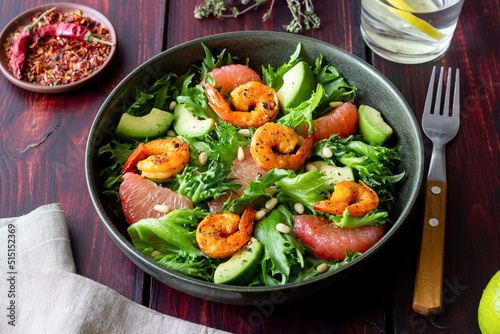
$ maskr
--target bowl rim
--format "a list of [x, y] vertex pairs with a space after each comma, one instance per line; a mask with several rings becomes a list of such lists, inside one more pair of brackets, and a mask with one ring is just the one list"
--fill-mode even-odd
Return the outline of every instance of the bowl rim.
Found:
[[[61, 93], [71, 91], [87, 85], [101, 75], [104, 71], [108, 69], [117, 52], [118, 42], [116, 30], [107, 17], [95, 9], [88, 6], [79, 4], [62, 2], [63, 3], [53, 3], [41, 5], [27, 10], [21, 13], [14, 18], [4, 27], [0, 33], [0, 45], [2, 45], [2, 50], [0, 53], [0, 70], [3, 74], [10, 82], [19, 87], [29, 91], [41, 93]], [[43, 12], [53, 7], [65, 13], [79, 9], [84, 16], [91, 18], [98, 22], [108, 30], [110, 34], [111, 40], [115, 45], [110, 47], [110, 53], [107, 60], [103, 63], [101, 67], [94, 72], [89, 76], [76, 82], [62, 85], [50, 86], [46, 86], [18, 79], [10, 70], [3, 49], [4, 42], [9, 35], [20, 27], [29, 24], [29, 18], [35, 15], [39, 12]]]
[[[332, 44], [309, 37], [282, 32], [268, 31], [245, 31], [243, 32], [228, 32], [197, 38], [170, 48], [149, 59], [131, 72], [119, 83], [106, 99], [96, 115], [89, 134], [86, 151], [85, 171], [87, 184], [91, 199], [101, 221], [114, 241], [126, 254], [132, 261], [145, 271], [155, 277], [155, 274], [144, 264], [146, 263], [156, 270], [184, 282], [203, 288], [211, 288], [221, 291], [249, 293], [263, 293], [276, 291], [293, 290], [308, 285], [312, 285], [348, 270], [358, 267], [384, 247], [391, 238], [401, 230], [413, 210], [422, 185], [424, 166], [424, 153], [422, 137], [414, 113], [400, 92], [388, 79], [372, 66], [362, 59]], [[96, 133], [96, 126], [110, 101], [139, 73], [149, 64], [154, 63], [167, 55], [200, 43], [218, 41], [226, 39], [249, 38], [257, 38], [261, 37], [270, 38], [292, 38], [298, 42], [305, 42], [319, 45], [326, 48], [331, 48], [334, 52], [355, 62], [392, 92], [400, 105], [404, 108], [411, 122], [412, 130], [417, 136], [418, 159], [416, 168], [417, 174], [415, 181], [416, 185], [415, 190], [411, 195], [406, 204], [401, 208], [402, 213], [380, 240], [361, 256], [331, 271], [303, 281], [274, 286], [259, 286], [247, 287], [217, 284], [181, 274], [160, 265], [140, 252], [124, 237], [107, 217], [93, 186], [93, 176], [91, 172], [92, 149], [93, 139]], [[172, 287], [178, 290], [182, 290], [177, 287]], [[183, 291], [189, 294], [189, 291]], [[133, 254], [136, 258], [131, 257]]]

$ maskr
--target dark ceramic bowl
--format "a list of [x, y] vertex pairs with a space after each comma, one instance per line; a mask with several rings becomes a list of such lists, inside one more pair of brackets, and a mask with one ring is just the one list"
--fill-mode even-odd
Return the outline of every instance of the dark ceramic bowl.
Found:
[[[421, 135], [413, 113], [402, 96], [388, 80], [368, 64], [343, 50], [326, 43], [306, 37], [286, 33], [268, 32], [238, 32], [216, 35], [194, 40], [172, 48], [154, 57], [140, 66], [124, 79], [113, 91], [103, 104], [94, 121], [88, 139], [86, 155], [86, 175], [88, 187], [95, 208], [110, 236], [127, 256], [142, 269], [158, 280], [176, 289], [204, 299], [233, 304], [251, 304], [255, 302], [276, 299], [290, 301], [309, 295], [321, 289], [340, 282], [352, 274], [364, 268], [385, 249], [400, 230], [410, 214], [417, 198], [423, 177], [423, 148]], [[335, 270], [302, 282], [273, 287], [242, 287], [218, 285], [182, 275], [159, 265], [135, 249], [126, 232], [127, 224], [116, 219], [102, 203], [102, 181], [99, 177], [102, 168], [99, 164], [97, 157], [98, 148], [108, 142], [109, 136], [114, 130], [123, 111], [123, 106], [133, 102], [137, 88], [143, 90], [149, 87], [158, 79], [170, 71], [182, 75], [192, 64], [199, 64], [203, 55], [202, 41], [215, 55], [225, 49], [242, 60], [249, 58], [251, 67], [260, 73], [261, 64], [271, 64], [275, 69], [287, 61], [299, 42], [303, 45], [302, 58], [311, 64], [322, 54], [327, 64], [335, 66], [351, 85], [357, 86], [359, 103], [370, 105], [383, 111], [384, 119], [396, 130], [388, 145], [401, 145], [399, 171], [405, 170], [406, 176], [395, 188], [394, 193], [396, 201], [391, 216], [394, 223], [380, 241], [361, 256], [349, 263]]]
[[[12, 20], [5, 26], [0, 34], [0, 44], [2, 47], [0, 54], [0, 70], [10, 82], [25, 90], [42, 93], [61, 93], [74, 90], [89, 84], [99, 77], [110, 65], [117, 51], [117, 37], [115, 29], [109, 20], [102, 14], [98, 11], [90, 7], [84, 5], [73, 3], [53, 3], [39, 6], [26, 11], [20, 14]], [[64, 13], [72, 12], [78, 9], [82, 12], [83, 17], [88, 17], [98, 22], [110, 32], [111, 40], [115, 45], [111, 47], [109, 56], [102, 66], [86, 78], [79, 80], [75, 82], [62, 85], [48, 86], [38, 84], [19, 79], [13, 74], [8, 65], [8, 60], [3, 51], [3, 46], [8, 36], [14, 32], [19, 28], [31, 24], [29, 20], [37, 14], [44, 12], [54, 7]]]

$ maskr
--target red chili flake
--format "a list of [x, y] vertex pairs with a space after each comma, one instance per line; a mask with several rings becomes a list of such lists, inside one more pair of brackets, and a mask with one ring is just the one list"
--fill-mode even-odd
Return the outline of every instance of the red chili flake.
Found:
[[[46, 86], [62, 85], [75, 82], [87, 77], [100, 68], [109, 57], [111, 46], [94, 40], [98, 39], [107, 42], [112, 41], [108, 30], [99, 23], [87, 17], [83, 17], [80, 9], [73, 12], [64, 13], [59, 10], [55, 10], [44, 17], [33, 30], [33, 34], [40, 37], [31, 47], [28, 51], [22, 72], [22, 80]], [[76, 25], [82, 26], [82, 31], [86, 32], [94, 38], [88, 41], [82, 40], [79, 35], [59, 36], [51, 36], [52, 34], [46, 34], [48, 27], [55, 25], [70, 27], [74, 30]], [[18, 31], [9, 36], [3, 46], [3, 51], [9, 61], [9, 68], [14, 44], [21, 32], [22, 26]], [[39, 13], [31, 20], [34, 21], [41, 14]]]

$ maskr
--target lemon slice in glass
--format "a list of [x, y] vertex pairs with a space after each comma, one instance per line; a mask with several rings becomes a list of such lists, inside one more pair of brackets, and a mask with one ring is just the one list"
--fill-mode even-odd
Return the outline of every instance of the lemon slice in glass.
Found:
[[[406, 2], [402, 0], [387, 0], [393, 7], [386, 5], [389, 9], [402, 18], [415, 28], [436, 40], [440, 40], [446, 36], [431, 25], [425, 21], [412, 14], [413, 13], [420, 13], [425, 12], [434, 11], [438, 9], [431, 1], [417, 0], [413, 0], [410, 5]], [[425, 7], [426, 11], [419, 10], [424, 9]], [[419, 9], [416, 9], [417, 6]]]

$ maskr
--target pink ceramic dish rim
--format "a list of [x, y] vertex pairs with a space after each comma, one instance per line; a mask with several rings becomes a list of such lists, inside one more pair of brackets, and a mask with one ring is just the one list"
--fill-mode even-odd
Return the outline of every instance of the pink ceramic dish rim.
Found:
[[109, 31], [112, 41], [115, 45], [111, 47], [110, 53], [108, 58], [103, 65], [89, 76], [76, 82], [63, 85], [50, 86], [46, 86], [32, 83], [22, 80], [16, 78], [8, 67], [8, 61], [3, 51], [0, 52], [0, 70], [10, 82], [25, 90], [42, 93], [61, 93], [77, 89], [90, 83], [103, 73], [109, 66], [117, 51], [117, 37], [116, 32], [111, 22], [102, 14], [98, 11], [88, 6], [72, 3], [52, 3], [39, 6], [28, 10], [20, 14], [8, 23], [4, 28], [0, 34], [0, 44], [2, 48], [7, 36], [22, 26], [30, 24], [29, 18], [35, 15], [39, 12], [43, 12], [53, 7], [63, 12], [70, 12], [77, 9], [81, 10], [83, 16], [88, 17], [98, 22], [105, 27]]

